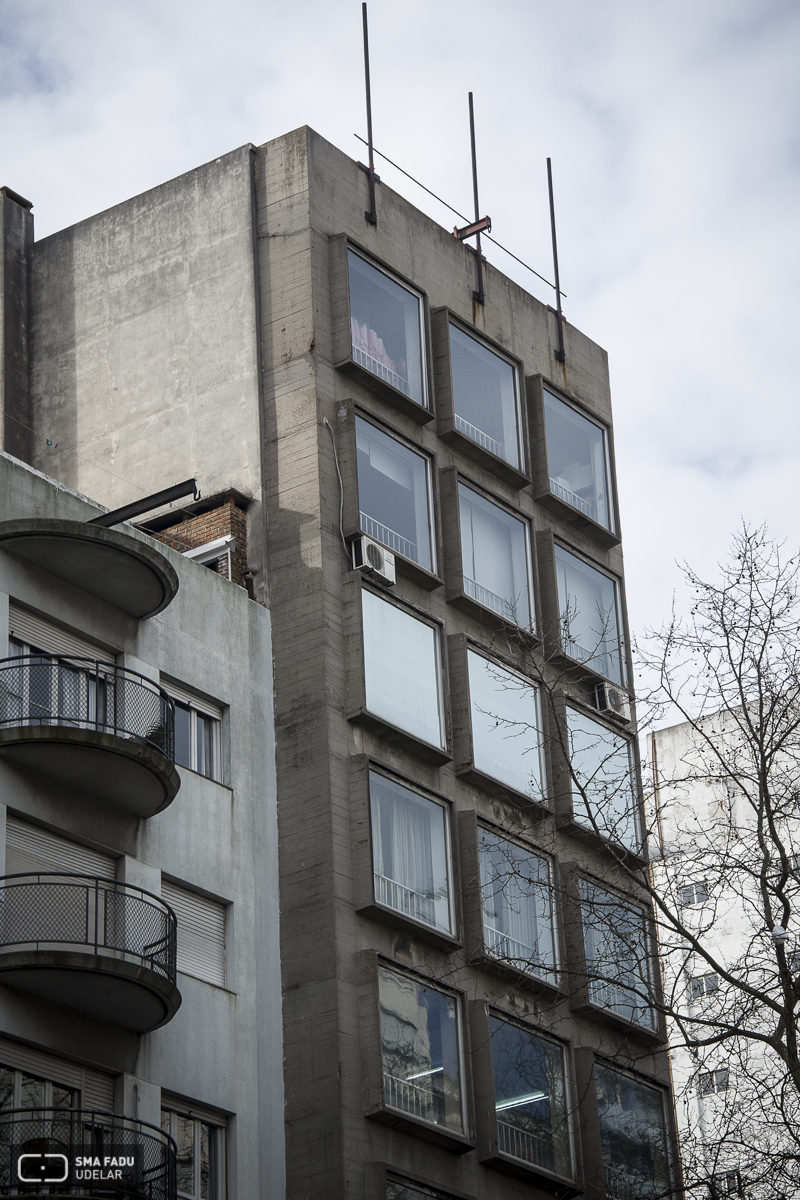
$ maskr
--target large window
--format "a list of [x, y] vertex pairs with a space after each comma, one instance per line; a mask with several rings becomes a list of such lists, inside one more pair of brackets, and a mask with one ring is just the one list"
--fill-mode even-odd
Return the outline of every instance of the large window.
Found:
[[407, 448], [363, 419], [356, 416], [359, 511], [360, 527], [366, 534], [428, 570], [434, 570], [432, 548], [428, 459]]
[[455, 427], [485, 449], [517, 468], [522, 467], [517, 370], [511, 363], [451, 323], [450, 328], [450, 346]]
[[387, 1106], [460, 1134], [463, 1130], [463, 1108], [461, 1078], [461, 1053], [458, 1004], [454, 998], [381, 965], [379, 969], [380, 1013], [384, 1098]]
[[213, 779], [220, 779], [220, 721], [191, 704], [175, 700], [175, 762], [192, 770]]
[[366, 707], [373, 714], [435, 746], [444, 747], [443, 715], [441, 693], [441, 678], [438, 630], [363, 588], [362, 605]]
[[496, 1018], [491, 1018], [491, 1034], [498, 1149], [519, 1160], [561, 1175], [572, 1175], [563, 1050], [558, 1046], [516, 1026]]
[[0, 1065], [0, 1113], [20, 1109], [69, 1109], [78, 1107], [80, 1094], [77, 1090], [32, 1075], [26, 1072]]
[[525, 628], [532, 625], [531, 585], [529, 537], [528, 525], [464, 485], [459, 483], [459, 504], [464, 591], [468, 596], [507, 619]]
[[641, 821], [635, 786], [635, 774], [631, 742], [574, 708], [567, 707], [567, 728], [572, 779], [573, 803], [576, 817], [583, 811], [603, 835], [636, 852], [640, 852], [642, 847]]
[[594, 1067], [600, 1125], [605, 1183], [609, 1196], [614, 1200], [654, 1197], [669, 1193], [670, 1177], [667, 1151], [663, 1099], [661, 1091], [637, 1082], [615, 1071], [598, 1065]]
[[604, 428], [586, 417], [545, 389], [544, 398], [549, 484], [552, 493], [607, 529], [614, 529], [609, 492], [606, 434]]
[[624, 683], [616, 581], [557, 545], [555, 551], [561, 632], [564, 649], [569, 656], [589, 665], [596, 671], [619, 684]]
[[500, 667], [471, 650], [467, 651], [469, 681], [473, 758], [475, 768], [521, 793], [542, 802], [544, 796], [542, 763], [541, 724], [538, 690], [531, 682]]
[[451, 898], [448, 834], [446, 814], [443, 806], [422, 796], [376, 772], [370, 772], [370, 796], [375, 900], [420, 922], [447, 933], [452, 933]]
[[348, 254], [352, 355], [355, 362], [408, 396], [417, 403], [427, 407], [423, 346], [423, 313], [421, 297], [350, 250]]
[[162, 1129], [175, 1140], [177, 1148], [177, 1194], [180, 1200], [223, 1200], [225, 1193], [225, 1130], [223, 1124], [200, 1119], [189, 1112], [182, 1112], [171, 1109], [162, 1109], [161, 1119]]
[[655, 1029], [655, 1014], [648, 1000], [652, 993], [652, 960], [643, 911], [636, 906], [625, 903], [617, 896], [586, 880], [581, 880], [580, 890], [589, 1001], [628, 1020], [651, 1029]]
[[552, 883], [549, 860], [481, 827], [479, 844], [484, 940], [488, 952], [518, 969], [555, 982], [556, 960]]

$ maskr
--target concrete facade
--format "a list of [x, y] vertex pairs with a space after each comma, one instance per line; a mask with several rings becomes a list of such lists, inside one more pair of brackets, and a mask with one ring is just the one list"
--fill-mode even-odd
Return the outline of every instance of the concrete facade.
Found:
[[[611, 535], [551, 494], [545, 459], [543, 385], [609, 431], [609, 486], [614, 490], [610, 392], [605, 351], [571, 325], [565, 325], [566, 363], [556, 362], [556, 320], [546, 306], [487, 264], [484, 306], [474, 303], [475, 254], [389, 188], [378, 186], [378, 226], [365, 222], [366, 179], [357, 164], [305, 127], [258, 148], [248, 146], [31, 247], [30, 383], [33, 465], [113, 506], [193, 474], [205, 495], [233, 490], [248, 499], [248, 565], [255, 597], [270, 614], [280, 856], [280, 921], [287, 1195], [292, 1200], [373, 1200], [424, 1195], [510, 1200], [532, 1195], [605, 1194], [603, 1152], [592, 1072], [597, 1059], [662, 1095], [668, 1142], [671, 1138], [669, 1076], [660, 1038], [576, 1000], [583, 965], [576, 887], [583, 875], [613, 876], [614, 857], [580, 825], [559, 756], [565, 696], [596, 715], [595, 687], [603, 678], [562, 653], [554, 547], [560, 544], [618, 581], [622, 642], [628, 644], [618, 515]], [[353, 569], [342, 542], [358, 531], [355, 414], [427, 457], [431, 472], [436, 569], [429, 572], [398, 555], [398, 577], [389, 601], [433, 629], [440, 640], [446, 735], [437, 751], [369, 712], [364, 693], [361, 593], [386, 594]], [[381, 963], [437, 986], [459, 1004], [466, 1124], [459, 1138], [402, 1116], [381, 1098], [377, 982]], [[442, 803], [450, 817], [455, 928], [448, 941], [372, 900], [366, 769], [370, 764]], [[491, 1061], [487, 1040], [488, 1013], [551, 1039], [565, 1050], [573, 1160], [567, 1179], [558, 1180], [493, 1151]], [[479, 953], [480, 901], [476, 872], [478, 827], [504, 832], [554, 862], [560, 965], [559, 986], [550, 989], [520, 970], [509, 972]], [[467, 643], [552, 692], [545, 794], [536, 805], [471, 768], [462, 662]], [[428, 411], [377, 383], [350, 359], [346, 262], [348, 244], [423, 295]], [[529, 526], [535, 633], [497, 619], [465, 593], [462, 579], [457, 490], [459, 478]], [[454, 426], [443, 313], [506, 357], [518, 369], [523, 463], [518, 471], [477, 447]], [[230, 1191], [239, 1198], [273, 1195], [264, 1176], [257, 1190]], [[160, 538], [168, 535], [164, 512], [157, 519]], [[190, 846], [176, 852], [189, 870]]]

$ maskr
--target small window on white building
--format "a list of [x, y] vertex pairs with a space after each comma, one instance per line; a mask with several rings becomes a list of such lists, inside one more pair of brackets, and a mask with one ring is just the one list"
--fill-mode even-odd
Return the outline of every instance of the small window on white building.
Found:
[[226, 905], [163, 879], [161, 892], [162, 898], [174, 911], [177, 919], [177, 967], [180, 971], [221, 987], [226, 984]]
[[691, 978], [689, 990], [691, 1000], [697, 1000], [706, 995], [713, 994], [719, 990], [719, 977], [715, 972], [711, 972]]
[[716, 1093], [721, 1093], [727, 1091], [729, 1087], [729, 1072], [727, 1068], [722, 1068], [712, 1071], [700, 1072], [698, 1076], [698, 1090], [701, 1095]]
[[161, 1113], [161, 1129], [175, 1140], [177, 1151], [177, 1195], [180, 1200], [223, 1200], [226, 1194], [225, 1183], [226, 1128], [224, 1118], [213, 1116], [205, 1111], [200, 1112], [193, 1107], [181, 1105], [178, 1101], [174, 1105], [167, 1099]]
[[698, 882], [681, 886], [678, 890], [678, 896], [679, 904], [683, 907], [699, 906], [707, 901], [709, 897], [709, 891], [707, 881], [698, 881]]

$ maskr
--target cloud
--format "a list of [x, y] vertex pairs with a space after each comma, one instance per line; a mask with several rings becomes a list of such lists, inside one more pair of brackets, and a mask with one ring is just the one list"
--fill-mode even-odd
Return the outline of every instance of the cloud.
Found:
[[[472, 211], [466, 91], [475, 93], [482, 208], [491, 214], [497, 237], [548, 277], [551, 271], [544, 159], [553, 157], [567, 317], [609, 350], [629, 598], [633, 626], [660, 619], [678, 582], [675, 557], [712, 571], [741, 515], [799, 543], [798, 482], [800, 475], [798, 264], [800, 9], [790, 0], [755, 6], [748, 0], [563, 1], [501, 0], [490, 8], [471, 0], [369, 0], [376, 145], [464, 212]], [[38, 237], [107, 207], [245, 142], [261, 142], [306, 122], [356, 158], [364, 151], [351, 135], [364, 129], [360, 5], [354, 0], [306, 0], [284, 5], [256, 0], [114, 0], [7, 0], [0, 4], [0, 111], [4, 182], [34, 201]], [[449, 228], [453, 216], [383, 163], [382, 178]], [[491, 247], [490, 260], [547, 302], [547, 288]]]

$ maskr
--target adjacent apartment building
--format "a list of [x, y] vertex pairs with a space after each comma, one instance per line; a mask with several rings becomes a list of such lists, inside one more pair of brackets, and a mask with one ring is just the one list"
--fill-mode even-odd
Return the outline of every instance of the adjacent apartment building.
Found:
[[[237, 1129], [249, 1104], [271, 1121], [274, 1102], [283, 1104], [287, 1198], [291, 1200], [511, 1200], [558, 1195], [625, 1200], [674, 1194], [679, 1185], [664, 1031], [646, 995], [659, 986], [646, 903], [634, 880], [646, 867], [638, 761], [629, 723], [630, 669], [607, 362], [603, 350], [566, 322], [562, 362], [554, 312], [487, 264], [483, 304], [476, 297], [476, 253], [381, 183], [375, 225], [365, 218], [368, 190], [363, 168], [305, 127], [259, 147], [250, 145], [37, 243], [28, 201], [4, 188], [3, 430], [8, 454], [113, 509], [193, 476], [202, 500], [152, 513], [130, 537], [154, 545], [204, 593], [169, 637], [137, 647], [102, 627], [106, 644], [152, 665], [183, 689], [168, 694], [212, 699], [229, 724], [229, 778], [245, 777], [248, 797], [213, 807], [200, 763], [180, 773], [199, 789], [135, 827], [170, 829], [145, 862], [181, 887], [230, 906], [238, 967], [226, 1013], [242, 1043], [250, 1036], [235, 1007], [257, 1025], [251, 1061], [232, 1059], [209, 1044], [204, 1010], [141, 1038], [169, 1038], [175, 1075], [144, 1074], [157, 1088], [214, 1107]], [[284, 1172], [276, 1141], [263, 1144], [260, 1180], [230, 1171], [201, 1194], [215, 1200], [277, 1196]], [[274, 841], [249, 832], [271, 818], [273, 742], [277, 801], [279, 911], [267, 912]], [[14, 1036], [87, 1062], [86, 1044], [13, 1027]], [[269, 622], [271, 663], [251, 651], [245, 632]], [[201, 1042], [205, 1072], [179, 1064]], [[250, 690], [275, 699], [252, 717]], [[232, 625], [214, 615], [217, 595], [230, 605]], [[42, 600], [31, 592], [18, 603], [39, 616]], [[646, 980], [632, 978], [632, 961], [646, 962]], [[192, 671], [179, 653], [192, 640]], [[61, 613], [69, 630], [92, 630]]]

